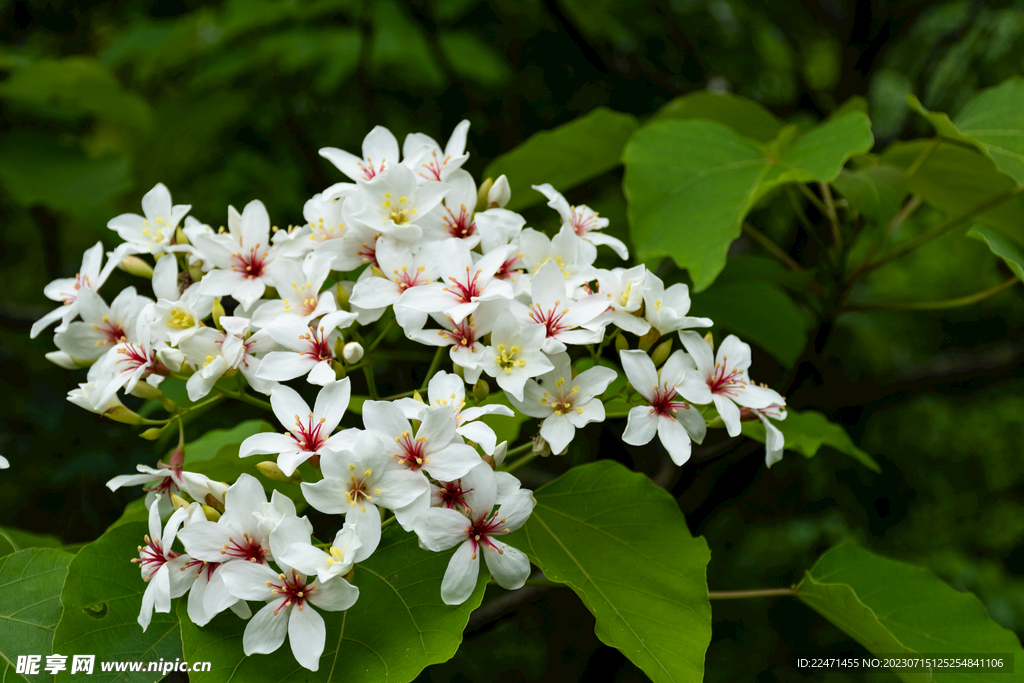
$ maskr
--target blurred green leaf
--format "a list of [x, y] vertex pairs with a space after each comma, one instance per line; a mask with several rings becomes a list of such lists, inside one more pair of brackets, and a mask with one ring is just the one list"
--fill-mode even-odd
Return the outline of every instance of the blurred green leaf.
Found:
[[656, 682], [703, 681], [705, 652], [711, 637], [711, 610], [707, 592], [706, 567], [711, 555], [703, 538], [693, 538], [674, 498], [644, 475], [631, 471], [614, 461], [603, 460], [576, 467], [535, 492], [537, 504], [522, 533], [511, 537], [511, 542], [528, 554], [550, 580], [569, 585], [596, 617], [596, 634], [602, 642], [617, 648]]
[[0, 527], [0, 557], [31, 548], [59, 548], [63, 545], [61, 540], [55, 536], [40, 534], [11, 527]]
[[512, 150], [500, 156], [489, 164], [482, 176], [496, 178], [503, 174], [507, 176], [511, 190], [511, 199], [505, 209], [518, 211], [545, 201], [544, 195], [531, 189], [531, 185], [549, 183], [560, 192], [565, 193], [573, 188], [618, 166], [627, 140], [637, 127], [636, 117], [599, 107], [587, 115], [551, 130], [538, 132]]
[[1024, 77], [1013, 77], [994, 87], [983, 90], [962, 109], [954, 122], [944, 113], [928, 111], [914, 95], [908, 95], [907, 100], [913, 109], [927, 118], [934, 126], [939, 135], [975, 146], [992, 160], [999, 169], [1014, 179], [1018, 185], [1024, 185], [1024, 111]]
[[649, 122], [668, 119], [683, 120], [704, 120], [718, 122], [730, 128], [740, 135], [765, 143], [775, 139], [784, 126], [783, 122], [775, 116], [762, 105], [750, 99], [729, 94], [720, 94], [702, 90], [673, 99], [655, 113]]
[[87, 115], [93, 115], [113, 123], [128, 126], [140, 132], [147, 131], [153, 121], [149, 106], [139, 95], [124, 90], [107, 66], [92, 58], [74, 56], [59, 60], [42, 60], [14, 70], [8, 78], [0, 83], [0, 96], [10, 104], [31, 109], [35, 114], [49, 118], [66, 119]]
[[909, 193], [901, 171], [895, 167], [879, 165], [856, 169], [844, 169], [834, 182], [835, 187], [849, 202], [852, 208], [856, 209], [884, 231], [902, 206]]
[[486, 87], [495, 88], [506, 84], [512, 79], [513, 74], [503, 55], [478, 35], [464, 31], [457, 32], [443, 32], [438, 35], [439, 45], [445, 57], [458, 76]]
[[392, 0], [379, 0], [373, 4], [373, 24], [374, 28], [370, 58], [370, 68], [378, 77], [399, 76], [399, 82], [413, 90], [439, 90], [446, 79], [432, 52], [429, 42], [419, 26], [408, 17], [402, 4]]
[[223, 447], [230, 445], [238, 445], [248, 437], [258, 433], [275, 431], [274, 426], [262, 420], [255, 419], [242, 422], [231, 428], [225, 429], [214, 429], [206, 432], [199, 438], [185, 444], [185, 468], [191, 470], [197, 462], [212, 460]]
[[[804, 411], [787, 410], [787, 418], [776, 424], [785, 436], [785, 449], [798, 452], [809, 458], [815, 456], [822, 446], [828, 446], [852, 457], [865, 466], [876, 472], [881, 472], [881, 468], [873, 458], [854, 444], [844, 429], [840, 426], [831, 422], [820, 412], [810, 410]], [[758, 419], [742, 422], [743, 434], [760, 442], [765, 443], [765, 427]]]
[[[963, 655], [1006, 653], [1021, 662], [1024, 652], [1016, 635], [993, 622], [982, 603], [975, 595], [955, 590], [926, 569], [879, 556], [851, 543], [845, 543], [831, 549], [821, 556], [796, 589], [797, 597], [874, 653], [900, 655]], [[894, 673], [905, 683], [995, 681], [1024, 680], [1024, 673], [1017, 669], [1013, 672], [981, 673], [965, 669], [936, 668], [930, 672], [895, 669]]]
[[230, 613], [221, 614], [205, 627], [199, 628], [187, 618], [185, 600], [179, 601], [185, 660], [212, 662], [211, 672], [190, 674], [192, 683], [217, 683], [231, 679], [255, 683], [276, 683], [300, 679], [309, 683], [347, 683], [365, 681], [405, 683], [414, 679], [426, 666], [450, 660], [458, 648], [471, 612], [481, 604], [488, 576], [486, 570], [481, 571], [475, 591], [466, 602], [455, 607], [443, 604], [439, 589], [449, 561], [449, 554], [433, 553], [420, 548], [416, 536], [392, 526], [385, 531], [379, 547], [368, 560], [355, 566], [352, 583], [361, 590], [357, 603], [345, 612], [319, 612], [326, 623], [326, 645], [317, 673], [300, 668], [286, 647], [272, 654], [246, 656], [241, 645], [246, 623]]
[[1019, 244], [999, 233], [985, 227], [973, 227], [966, 236], [985, 242], [996, 256], [1000, 257], [1019, 279], [1024, 280], [1024, 248]]
[[[53, 637], [53, 651], [63, 653], [94, 653], [131, 661], [173, 660], [183, 655], [177, 615], [155, 613], [145, 633], [137, 621], [146, 584], [142, 579], [138, 565], [130, 562], [138, 553], [137, 548], [149, 530], [144, 523], [131, 523], [110, 528], [98, 539], [81, 549], [71, 561], [60, 596], [64, 611]], [[57, 681], [97, 681], [129, 683], [157, 682], [164, 677], [160, 672], [143, 672], [133, 673], [101, 672], [98, 666], [90, 676], [80, 672], [72, 676], [69, 669], [55, 676]]]
[[0, 595], [4, 596], [0, 604], [0, 656], [11, 666], [19, 655], [35, 654], [44, 656], [39, 675], [17, 674], [12, 670], [4, 671], [4, 681], [12, 680], [42, 681], [53, 678], [41, 670], [45, 663], [45, 656], [51, 653], [55, 630], [63, 609], [60, 600], [61, 588], [65, 580], [68, 566], [74, 556], [70, 553], [50, 548], [31, 548], [0, 557]]
[[698, 292], [707, 288], [725, 266], [728, 247], [740, 234], [742, 221], [757, 199], [781, 184], [814, 180], [832, 182], [852, 154], [868, 151], [873, 143], [868, 118], [857, 111], [821, 125], [801, 136], [791, 127], [785, 128], [775, 140], [764, 146], [717, 123], [706, 121], [659, 121], [644, 127], [633, 136], [625, 151], [626, 173], [623, 187], [628, 199], [631, 233], [641, 259], [649, 262], [663, 256], [671, 256], [680, 267], [687, 268]]
[[725, 268], [716, 280], [716, 284], [722, 284], [754, 282], [764, 282], [782, 287], [798, 293], [806, 291], [814, 277], [814, 272], [807, 270], [792, 271], [786, 268], [775, 259], [751, 254], [744, 254], [728, 258]]

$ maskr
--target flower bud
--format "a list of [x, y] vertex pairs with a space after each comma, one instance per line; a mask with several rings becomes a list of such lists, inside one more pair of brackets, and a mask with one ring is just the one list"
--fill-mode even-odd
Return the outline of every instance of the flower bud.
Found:
[[207, 493], [205, 496], [203, 505], [204, 509], [209, 508], [214, 510], [219, 513], [224, 512], [224, 502], [216, 497], [213, 493]]
[[175, 233], [175, 245], [189, 245], [190, 243], [182, 228], [178, 227]]
[[77, 370], [81, 368], [77, 361], [68, 354], [60, 351], [52, 351], [44, 355], [46, 359], [63, 369], [70, 370]]
[[146, 430], [139, 434], [140, 437], [149, 440], [155, 440], [160, 437], [165, 428], [166, 427], [153, 427]]
[[493, 178], [486, 178], [481, 184], [478, 190], [477, 202], [475, 206], [475, 211], [482, 211], [488, 209], [488, 195], [490, 190], [494, 183]]
[[638, 345], [638, 348], [646, 352], [650, 349], [660, 336], [660, 334], [656, 328], [651, 327], [649, 331], [640, 337]]
[[473, 395], [478, 401], [482, 401], [488, 397], [490, 392], [490, 388], [488, 382], [481, 378], [474, 384], [472, 391]]
[[342, 356], [347, 363], [352, 364], [356, 363], [363, 358], [364, 352], [362, 345], [353, 341], [344, 345]]
[[550, 445], [539, 433], [533, 437], [532, 448], [533, 453], [542, 457], [546, 457], [551, 455]]
[[226, 312], [219, 298], [215, 298], [212, 305], [212, 319], [217, 329], [223, 332], [223, 328], [220, 322], [220, 318], [226, 314]]
[[508, 448], [508, 441], [503, 441], [496, 446], [492, 455], [491, 456], [485, 456], [485, 461], [488, 457], [492, 458], [489, 464], [492, 464], [492, 468], [500, 465], [504, 462]]
[[108, 409], [102, 413], [103, 416], [117, 422], [132, 425], [139, 425], [143, 424], [143, 418], [136, 413], [127, 408], [122, 405], [118, 405]]
[[705, 335], [704, 339], [708, 344], [711, 348], [713, 352], [714, 349], [714, 345], [712, 333], [710, 331]]
[[336, 286], [335, 297], [339, 310], [350, 311], [349, 296], [347, 290], [343, 287], [340, 281]]
[[629, 349], [629, 345], [628, 340], [621, 334], [616, 337], [615, 342], [615, 347], [617, 351], [621, 352]]
[[507, 204], [511, 197], [510, 189], [506, 175], [501, 175], [494, 182], [487, 194], [487, 208], [502, 208]]
[[182, 508], [188, 508], [190, 504], [184, 499], [176, 493], [171, 493], [170, 498], [172, 506], [176, 510]]
[[193, 263], [190, 261], [187, 268], [188, 274], [192, 282], [198, 282], [203, 278], [202, 261], [200, 261]]
[[152, 279], [153, 273], [153, 267], [147, 262], [141, 258], [135, 255], [127, 255], [117, 266], [123, 271], [135, 276], [147, 279]]
[[257, 470], [267, 478], [273, 481], [284, 482], [301, 482], [301, 476], [297, 470], [296, 470], [291, 477], [287, 476], [275, 461], [264, 461], [256, 464]]
[[377, 266], [374, 265], [369, 267], [373, 276], [387, 279], [387, 278], [383, 271]]
[[211, 522], [215, 522], [219, 520], [221, 516], [221, 512], [207, 505], [201, 505], [205, 516], [207, 520]]
[[347, 374], [347, 370], [343, 364], [337, 360], [332, 361], [332, 369], [334, 370], [336, 379], [340, 380], [345, 378]]
[[180, 470], [184, 467], [185, 451], [183, 447], [179, 446], [173, 450], [167, 466], [169, 469], [176, 470]]
[[182, 366], [185, 359], [183, 352], [173, 348], [165, 347], [157, 350], [157, 357], [160, 362], [170, 370], [177, 373], [182, 371]]
[[660, 367], [668, 358], [671, 352], [673, 340], [670, 336], [667, 340], [657, 346], [652, 354], [652, 360], [655, 366], [656, 367]]
[[140, 381], [135, 386], [130, 393], [135, 396], [145, 399], [163, 401], [165, 398], [164, 394], [159, 389], [144, 381]]
[[426, 402], [422, 397], [418, 390], [414, 390], [412, 398], [416, 401], [422, 404], [426, 404]]

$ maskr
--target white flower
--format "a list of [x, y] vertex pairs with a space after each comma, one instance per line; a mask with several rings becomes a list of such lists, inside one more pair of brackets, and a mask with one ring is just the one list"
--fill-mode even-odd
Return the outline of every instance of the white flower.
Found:
[[358, 197], [361, 208], [350, 217], [370, 229], [403, 242], [414, 242], [422, 236], [422, 226], [418, 223], [425, 219], [429, 222], [428, 214], [439, 207], [444, 196], [450, 189], [446, 183], [430, 183], [417, 186], [416, 177], [406, 166], [399, 165], [387, 168], [369, 181], [359, 181]]
[[474, 264], [470, 249], [463, 241], [451, 239], [443, 242], [436, 257], [443, 283], [435, 283], [409, 290], [404, 295], [402, 305], [429, 313], [444, 313], [456, 325], [475, 311], [482, 302], [504, 299], [511, 300], [514, 294], [510, 284], [495, 277], [510, 251], [510, 247], [502, 247], [486, 254]]
[[9, 462], [4, 456], [0, 456], [0, 469], [5, 469], [9, 468]]
[[232, 370], [240, 370], [252, 388], [261, 393], [269, 394], [278, 383], [256, 377], [261, 362], [251, 354], [278, 347], [266, 330], [260, 330], [251, 336], [247, 335], [250, 321], [242, 317], [222, 316], [219, 323], [225, 328], [225, 332], [205, 326], [180, 343], [180, 348], [185, 354], [186, 360], [195, 370], [186, 383], [189, 400], [196, 401], [208, 394], [219, 379]]
[[143, 314], [148, 319], [153, 340], [168, 341], [172, 346], [176, 346], [200, 329], [203, 320], [211, 314], [213, 303], [213, 297], [201, 293], [201, 284], [193, 284], [183, 292], [179, 290], [177, 261], [173, 253], [160, 258], [155, 267], [152, 281], [154, 292], [158, 297], [157, 302], [146, 307]]
[[547, 355], [566, 351], [566, 344], [587, 344], [600, 342], [604, 335], [604, 330], [576, 329], [596, 318], [608, 308], [606, 298], [599, 295], [588, 295], [577, 301], [564, 294], [563, 274], [554, 262], [548, 262], [541, 266], [533, 276], [530, 291], [532, 302], [529, 307], [518, 301], [513, 301], [510, 309], [522, 325], [542, 325], [547, 333], [542, 349]]
[[262, 202], [255, 200], [246, 205], [240, 217], [236, 218], [237, 212], [229, 211], [229, 232], [217, 234], [211, 232], [197, 231], [189, 235], [197, 256], [204, 261], [203, 269], [215, 268], [205, 274], [200, 283], [200, 292], [206, 295], [218, 297], [231, 296], [245, 307], [249, 306], [262, 296], [267, 286], [273, 286], [272, 267], [276, 255], [270, 245], [270, 218]]
[[319, 392], [312, 412], [298, 393], [286, 386], [276, 387], [271, 393], [270, 401], [277, 419], [289, 430], [290, 434], [262, 433], [248, 437], [241, 445], [239, 457], [246, 457], [256, 454], [278, 454], [278, 464], [287, 476], [291, 476], [299, 464], [314, 456], [320, 456], [335, 443], [339, 443], [341, 435], [330, 436], [340, 422], [348, 406], [350, 398], [350, 381], [347, 377], [323, 387]]
[[625, 443], [632, 445], [645, 445], [658, 435], [674, 463], [681, 465], [689, 459], [691, 451], [691, 439], [700, 445], [706, 433], [706, 424], [702, 415], [687, 402], [677, 400], [677, 393], [689, 397], [687, 390], [699, 385], [700, 381], [692, 371], [692, 361], [681, 351], [673, 352], [659, 373], [655, 368], [653, 361], [645, 352], [637, 350], [627, 350], [620, 353], [622, 366], [631, 385], [647, 402], [649, 406], [638, 406], [631, 409], [628, 416], [627, 426], [622, 438]]
[[353, 181], [370, 180], [387, 168], [400, 162], [399, 146], [396, 138], [386, 127], [376, 126], [365, 137], [362, 144], [362, 158], [340, 149], [328, 147], [319, 150], [319, 154], [328, 160]]
[[586, 324], [588, 328], [597, 329], [611, 323], [626, 331], [640, 336], [646, 333], [651, 327], [650, 323], [634, 314], [639, 311], [643, 303], [644, 285], [647, 274], [645, 266], [641, 264], [630, 269], [598, 270], [597, 275], [599, 286], [598, 296], [604, 297], [608, 306], [607, 310]]
[[409, 246], [388, 238], [381, 238], [377, 244], [375, 255], [380, 270], [384, 273], [384, 277], [369, 276], [361, 278], [355, 284], [350, 299], [351, 305], [366, 309], [376, 309], [394, 305], [396, 318], [407, 333], [421, 329], [426, 321], [426, 311], [407, 305], [409, 294], [413, 289], [431, 285], [437, 280], [440, 260], [436, 251], [422, 249], [415, 256]]
[[495, 491], [495, 502], [500, 505], [518, 491], [521, 487], [519, 480], [509, 472], [494, 471], [488, 463], [482, 463], [460, 478], [452, 481], [431, 483], [430, 507], [443, 507], [455, 510], [469, 516], [482, 495], [490, 496], [489, 491]]
[[280, 299], [268, 301], [255, 310], [251, 324], [261, 328], [266, 327], [275, 319], [284, 313], [294, 314], [304, 323], [337, 310], [337, 306], [333, 292], [329, 289], [321, 294], [321, 290], [330, 272], [331, 255], [314, 253], [301, 261], [294, 259], [279, 259], [275, 265], [273, 280]]
[[173, 509], [170, 496], [184, 488], [184, 480], [183, 473], [180, 467], [171, 467], [160, 462], [158, 469], [141, 464], [135, 467], [142, 474], [130, 475], [118, 475], [107, 482], [106, 486], [112, 491], [125, 486], [148, 485], [142, 488], [147, 492], [145, 503], [147, 508], [152, 507], [154, 502], [158, 502], [161, 507], [162, 515], [170, 514]]
[[431, 226], [428, 231], [430, 237], [438, 239], [455, 238], [463, 241], [471, 249], [481, 243], [481, 235], [477, 228], [474, 217], [477, 200], [477, 187], [471, 175], [460, 168], [448, 176], [446, 181], [451, 188], [443, 201], [439, 225]]
[[34, 323], [30, 331], [30, 338], [36, 338], [39, 333], [58, 320], [62, 323], [56, 328], [56, 332], [63, 332], [79, 312], [78, 294], [80, 290], [87, 289], [97, 292], [113, 270], [127, 252], [129, 247], [123, 244], [110, 254], [107, 264], [103, 265], [103, 245], [98, 242], [84, 253], [81, 268], [74, 278], [61, 278], [53, 281], [44, 287], [44, 293], [47, 298], [61, 302], [62, 306], [50, 312]]
[[79, 290], [77, 298], [78, 310], [83, 322], [71, 322], [65, 331], [56, 333], [54, 341], [57, 347], [74, 359], [90, 360], [99, 358], [118, 342], [133, 339], [136, 323], [142, 310], [150, 301], [147, 297], [139, 296], [134, 287], [127, 287], [116, 296], [109, 307], [98, 294], [90, 289]]
[[512, 397], [522, 401], [525, 383], [529, 378], [539, 376], [553, 369], [552, 365], [541, 349], [546, 338], [546, 327], [539, 325], [521, 325], [509, 311], [505, 311], [498, 318], [491, 333], [491, 345], [484, 350], [482, 358], [479, 362], [484, 372], [495, 378], [499, 386]]
[[784, 435], [768, 418], [781, 421], [786, 420], [787, 412], [784, 406], [778, 405], [772, 405], [765, 408], [750, 409], [746, 407], [740, 408], [741, 420], [751, 419], [755, 416], [762, 422], [766, 431], [766, 466], [769, 468], [774, 464], [782, 459], [785, 442]]
[[149, 508], [149, 534], [145, 536], [146, 546], [138, 546], [139, 556], [131, 561], [139, 564], [143, 580], [148, 584], [143, 595], [138, 621], [144, 631], [148, 628], [154, 612], [161, 613], [169, 613], [171, 609], [171, 599], [183, 595], [190, 586], [189, 576], [182, 570], [191, 558], [187, 555], [180, 554], [171, 550], [178, 529], [189, 512], [186, 508], [176, 509], [167, 522], [166, 527], [161, 534], [161, 517], [158, 504], [151, 504]]
[[500, 404], [491, 404], [465, 408], [465, 383], [456, 375], [441, 371], [431, 378], [428, 384], [428, 403], [423, 403], [411, 398], [401, 399], [395, 402], [409, 419], [422, 419], [423, 412], [429, 407], [441, 406], [450, 408], [456, 417], [456, 432], [461, 436], [481, 445], [485, 453], [492, 454], [496, 445], [496, 435], [490, 427], [482, 422], [471, 422], [484, 415], [491, 414], [509, 416], [515, 415], [508, 407]]
[[604, 405], [596, 397], [605, 391], [618, 374], [610, 368], [598, 366], [588, 369], [573, 378], [570, 358], [565, 352], [550, 357], [554, 367], [551, 371], [526, 383], [523, 400], [510, 399], [514, 406], [527, 415], [543, 419], [539, 433], [550, 445], [552, 453], [558, 454], [564, 451], [575, 435], [575, 430], [593, 422], [602, 422], [605, 418]]
[[370, 531], [368, 525], [355, 522], [355, 518], [346, 518], [344, 525], [336, 534], [330, 546], [326, 552], [307, 543], [294, 543], [285, 549], [280, 559], [288, 565], [307, 575], [316, 575], [321, 583], [326, 583], [335, 578], [344, 577], [352, 568], [355, 563], [367, 559], [375, 550], [380, 538], [380, 525], [378, 520], [375, 534], [360, 534], [360, 530]]
[[420, 182], [447, 181], [450, 175], [462, 166], [469, 156], [465, 151], [467, 136], [470, 125], [469, 120], [463, 120], [456, 126], [443, 152], [437, 142], [425, 134], [417, 133], [408, 135], [403, 145], [403, 152], [407, 163], [416, 172]]
[[570, 226], [564, 224], [557, 235], [550, 240], [542, 233], [529, 228], [522, 231], [519, 237], [519, 248], [522, 264], [533, 274], [547, 262], [555, 262], [564, 277], [566, 296], [572, 296], [577, 288], [594, 278], [595, 272], [591, 264], [593, 260], [581, 250], [582, 241], [575, 234]]
[[325, 315], [313, 329], [296, 316], [285, 314], [275, 320], [266, 328], [271, 337], [289, 351], [273, 351], [264, 356], [256, 373], [257, 377], [265, 380], [286, 381], [306, 374], [309, 383], [324, 386], [335, 381], [336, 375], [332, 365], [334, 358], [334, 345], [340, 334], [337, 327], [347, 327], [356, 318], [355, 314], [343, 310]]
[[473, 593], [479, 572], [479, 556], [482, 551], [489, 571], [497, 583], [504, 588], [514, 590], [523, 586], [530, 572], [529, 560], [522, 552], [498, 540], [500, 536], [520, 528], [528, 519], [536, 503], [531, 491], [522, 489], [511, 496], [495, 511], [496, 488], [485, 491], [467, 493], [469, 505], [472, 509], [468, 518], [460, 512], [445, 507], [428, 509], [418, 517], [414, 527], [422, 545], [430, 550], [441, 552], [459, 544], [450, 561], [441, 586], [442, 601], [450, 605], [462, 604]]
[[483, 253], [487, 253], [497, 248], [509, 244], [518, 239], [525, 225], [525, 220], [520, 214], [501, 208], [492, 208], [475, 215], [474, 222], [480, 235], [480, 246]]
[[[323, 479], [314, 483], [303, 482], [301, 486], [304, 497], [313, 508], [328, 514], [346, 514], [346, 519], [359, 524], [363, 542], [374, 547], [379, 541], [381, 518], [378, 506], [393, 510], [403, 509], [425, 495], [429, 489], [427, 480], [422, 473], [399, 465], [385, 449], [381, 441], [371, 433], [361, 432], [351, 436], [344, 446], [324, 452], [320, 462]], [[399, 522], [406, 526], [412, 523], [403, 513], [399, 513]], [[375, 531], [377, 541], [366, 535], [367, 531]]]
[[190, 209], [190, 205], [172, 205], [171, 196], [165, 184], [159, 183], [142, 198], [143, 217], [136, 214], [123, 214], [108, 221], [107, 227], [116, 231], [124, 241], [136, 247], [137, 251], [157, 253], [163, 253], [174, 237], [178, 224]]
[[666, 290], [663, 281], [651, 272], [648, 272], [643, 287], [644, 310], [647, 321], [662, 335], [678, 330], [700, 327], [710, 327], [714, 324], [710, 318], [692, 317], [686, 315], [690, 307], [690, 301], [687, 285], [680, 283], [673, 285]]
[[609, 219], [599, 217], [598, 213], [585, 205], [575, 206], [570, 206], [566, 199], [549, 184], [531, 186], [536, 190], [542, 193], [549, 199], [548, 206], [555, 209], [559, 214], [563, 224], [571, 227], [577, 236], [581, 238], [586, 244], [585, 248], [594, 252], [594, 256], [588, 258], [592, 262], [596, 255], [596, 245], [604, 244], [612, 248], [621, 259], [628, 259], [628, 250], [625, 244], [618, 239], [596, 231], [608, 227]]
[[326, 631], [324, 620], [313, 607], [328, 611], [341, 611], [349, 609], [358, 599], [359, 590], [339, 576], [324, 584], [318, 579], [312, 580], [280, 559], [292, 545], [310, 543], [310, 531], [296, 518], [284, 519], [271, 538], [272, 547], [280, 573], [263, 564], [235, 562], [221, 568], [228, 591], [237, 598], [244, 600], [265, 601], [266, 605], [248, 622], [243, 637], [243, 649], [246, 655], [272, 653], [282, 646], [286, 637], [290, 640], [292, 652], [299, 664], [312, 671], [316, 671], [325, 645]]
[[728, 336], [719, 347], [717, 357], [713, 357], [710, 345], [697, 332], [683, 331], [678, 335], [694, 362], [703, 386], [695, 385], [685, 396], [696, 403], [707, 403], [713, 401], [731, 437], [741, 433], [740, 416], [740, 406], [754, 409], [785, 405], [785, 399], [775, 391], [750, 382], [746, 372], [751, 362], [751, 351], [749, 346], [733, 335]]
[[148, 322], [140, 316], [137, 341], [122, 341], [106, 352], [89, 370], [88, 378], [90, 382], [96, 384], [99, 390], [89, 396], [95, 401], [93, 405], [97, 410], [102, 406], [106, 405], [119, 389], [123, 388], [127, 393], [131, 393], [139, 381], [144, 380], [156, 387], [168, 371], [158, 359], [156, 351], [167, 345], [163, 343], [151, 343]]
[[451, 346], [450, 358], [454, 364], [464, 368], [464, 375], [467, 383], [475, 383], [482, 372], [481, 362], [486, 348], [479, 340], [491, 331], [499, 315], [506, 310], [507, 303], [504, 299], [481, 303], [474, 314], [467, 317], [457, 324], [450, 317], [434, 314], [430, 315], [443, 329], [417, 330], [408, 334], [409, 338], [426, 345], [437, 346]]

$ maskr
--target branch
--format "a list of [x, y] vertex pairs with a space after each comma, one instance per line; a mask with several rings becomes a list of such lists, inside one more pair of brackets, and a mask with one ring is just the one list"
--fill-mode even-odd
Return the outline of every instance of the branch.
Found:
[[709, 591], [709, 600], [737, 599], [778, 596], [794, 596], [796, 593], [793, 587], [787, 588], [763, 589], [746, 590], [724, 591]]
[[838, 310], [837, 313], [885, 310], [891, 311], [938, 310], [968, 306], [988, 298], [1017, 283], [1019, 278], [1014, 276], [986, 290], [969, 295], [944, 300], [934, 301], [906, 302], [895, 302], [876, 304], [846, 306]]

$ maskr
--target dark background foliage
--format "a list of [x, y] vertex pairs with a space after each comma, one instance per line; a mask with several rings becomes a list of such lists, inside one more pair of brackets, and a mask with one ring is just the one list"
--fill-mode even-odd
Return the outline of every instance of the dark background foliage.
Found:
[[[226, 206], [261, 198], [280, 226], [299, 221], [305, 198], [342, 178], [316, 151], [326, 145], [355, 150], [372, 125], [386, 125], [400, 137], [419, 130], [443, 141], [462, 118], [471, 120], [468, 169], [479, 176], [489, 160], [533, 134], [605, 106], [643, 117], [678, 95], [704, 88], [750, 96], [789, 121], [814, 122], [854, 95], [868, 99], [877, 144], [932, 133], [905, 105], [904, 95], [915, 92], [929, 109], [954, 113], [976, 92], [1024, 70], [1024, 2], [823, 0], [799, 4], [733, 0], [524, 0], [367, 1], [83, 2], [33, 0], [0, 6], [0, 185], [0, 392], [0, 450], [13, 464], [0, 478], [0, 514], [7, 525], [56, 534], [69, 544], [96, 538], [138, 491], [108, 492], [105, 480], [154, 459], [153, 446], [125, 428], [79, 410], [63, 399], [81, 378], [47, 363], [50, 335], [28, 340], [29, 325], [51, 307], [41, 290], [49, 280], [75, 274], [83, 250], [99, 239], [115, 243], [104, 223], [119, 212], [137, 211], [140, 196], [158, 181], [211, 225], [223, 223]], [[676, 495], [694, 533], [705, 534], [712, 549], [711, 589], [784, 586], [796, 581], [826, 547], [851, 537], [877, 552], [926, 565], [957, 588], [977, 592], [997, 622], [1024, 634], [1024, 499], [1022, 351], [1024, 312], [1017, 287], [974, 306], [938, 312], [825, 312], [804, 329], [807, 346], [789, 365], [755, 348], [757, 378], [785, 392], [793, 408], [822, 410], [883, 466], [879, 475], [828, 448], [809, 461], [794, 453], [766, 471], [760, 444], [711, 440], [680, 470], [651, 448], [619, 450], [621, 423], [589, 428], [564, 460], [546, 462], [524, 478], [532, 486], [588, 457], [616, 458], [652, 475]], [[466, 644], [453, 661], [425, 672], [428, 680], [645, 680], [620, 654], [595, 640], [592, 618], [567, 590], [530, 589], [511, 600], [497, 594], [470, 623]], [[891, 673], [806, 676], [791, 665], [797, 655], [860, 651], [855, 643], [793, 599], [716, 602], [706, 678], [711, 681], [893, 680]], [[940, 299], [977, 292], [1006, 277], [1002, 267], [984, 246], [950, 235], [871, 275], [857, 292], [895, 300]], [[750, 219], [799, 260], [814, 263], [816, 251], [785, 202], [769, 202]], [[602, 208], [618, 237], [627, 235], [620, 169], [576, 190], [570, 198]], [[250, 412], [236, 406], [205, 417], [195, 430], [233, 424]], [[555, 227], [544, 207], [526, 212], [532, 225]], [[420, 367], [394, 367], [406, 390]], [[733, 253], [761, 253], [743, 238]], [[658, 272], [672, 281], [683, 277], [663, 263]], [[131, 282], [116, 272], [110, 291]]]

